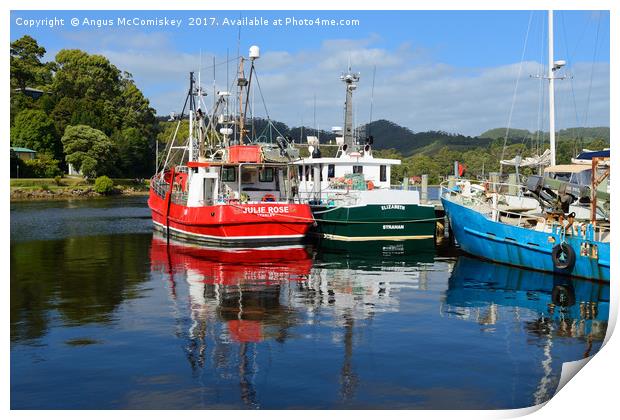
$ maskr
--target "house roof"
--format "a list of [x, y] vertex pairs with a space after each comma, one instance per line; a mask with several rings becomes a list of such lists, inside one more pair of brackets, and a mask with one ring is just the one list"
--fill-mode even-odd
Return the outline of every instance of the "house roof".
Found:
[[24, 153], [28, 152], [32, 153], [36, 153], [37, 152], [31, 149], [20, 147], [11, 147], [11, 150], [15, 152], [24, 152]]

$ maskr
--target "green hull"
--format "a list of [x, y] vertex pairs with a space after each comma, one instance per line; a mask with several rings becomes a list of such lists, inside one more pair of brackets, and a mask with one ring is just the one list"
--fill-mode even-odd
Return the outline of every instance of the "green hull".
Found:
[[322, 206], [313, 206], [312, 210], [316, 221], [316, 226], [313, 230], [314, 234], [322, 238], [343, 241], [387, 241], [426, 240], [434, 238], [436, 227], [434, 206], [406, 205], [387, 205], [373, 204], [362, 206], [333, 208]]

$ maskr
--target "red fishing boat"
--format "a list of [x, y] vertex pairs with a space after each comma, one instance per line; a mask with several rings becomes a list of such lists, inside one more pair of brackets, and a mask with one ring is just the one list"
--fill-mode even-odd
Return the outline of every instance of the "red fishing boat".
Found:
[[[240, 110], [239, 116], [230, 116], [227, 112], [230, 93], [218, 91], [210, 113], [203, 99], [207, 95], [190, 72], [190, 86], [181, 116], [172, 118], [177, 124], [174, 136], [167, 146], [165, 159], [150, 183], [149, 205], [155, 227], [167, 235], [196, 241], [227, 244], [287, 243], [301, 241], [314, 221], [310, 207], [299, 200], [297, 167], [290, 163], [299, 157], [298, 150], [268, 121], [269, 134], [280, 134], [272, 142], [263, 134], [256, 135], [253, 123], [251, 131], [245, 121], [252, 78], [256, 79], [254, 62], [259, 56], [258, 47], [251, 47], [250, 54], [251, 69], [247, 79], [243, 69], [246, 58], [240, 58], [237, 82], [238, 93], [235, 106]], [[189, 135], [183, 143], [177, 137], [189, 103]]]

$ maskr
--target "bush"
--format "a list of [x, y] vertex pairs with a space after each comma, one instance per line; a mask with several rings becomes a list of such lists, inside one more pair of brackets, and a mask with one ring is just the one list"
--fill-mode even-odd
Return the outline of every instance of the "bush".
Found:
[[57, 186], [61, 186], [62, 184], [62, 177], [59, 175], [58, 175], [54, 177], [54, 181]]
[[22, 168], [20, 165], [20, 177], [43, 178], [53, 178], [62, 175], [62, 170], [58, 167], [59, 161], [46, 154], [40, 154], [38, 158], [23, 161], [24, 168], [22, 173]]
[[99, 176], [95, 181], [94, 190], [98, 193], [104, 195], [111, 194], [114, 190], [114, 183], [109, 177], [105, 176]]

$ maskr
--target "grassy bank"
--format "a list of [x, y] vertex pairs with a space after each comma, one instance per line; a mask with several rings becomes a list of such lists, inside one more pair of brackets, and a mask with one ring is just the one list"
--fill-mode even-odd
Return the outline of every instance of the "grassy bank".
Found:
[[[11, 200], [15, 201], [35, 199], [63, 199], [103, 197], [104, 196], [94, 191], [94, 179], [85, 179], [81, 177], [65, 177], [61, 178], [36, 178], [29, 179], [25, 178], [15, 179], [11, 179], [10, 185], [11, 195]], [[114, 185], [114, 189], [112, 193], [107, 196], [148, 195], [148, 180], [122, 179], [113, 179]]]

